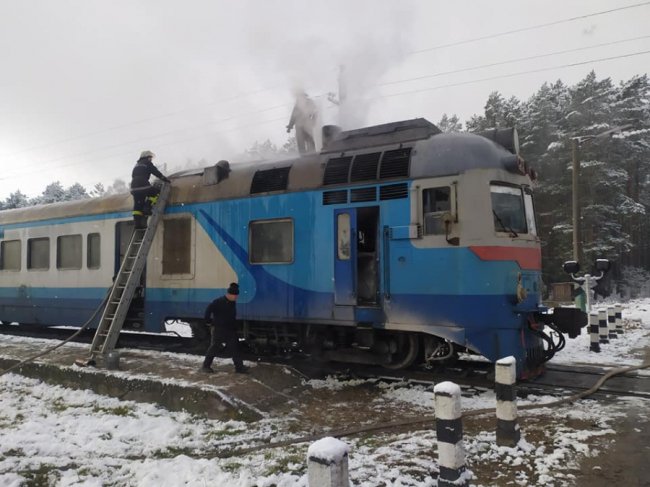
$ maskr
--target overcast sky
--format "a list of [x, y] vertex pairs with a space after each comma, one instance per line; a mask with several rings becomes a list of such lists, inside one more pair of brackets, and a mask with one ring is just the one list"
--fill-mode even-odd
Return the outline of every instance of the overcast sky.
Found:
[[[287, 139], [286, 129], [296, 88], [302, 88], [322, 106], [324, 123], [341, 123], [336, 107], [327, 101], [327, 92], [337, 92], [338, 67], [345, 64], [350, 99], [356, 99], [355, 118], [343, 121], [347, 128], [421, 117], [437, 122], [443, 113], [458, 114], [462, 121], [481, 111], [491, 90], [526, 99], [545, 81], [560, 79], [572, 85], [594, 68], [599, 78], [610, 77], [616, 82], [648, 71], [649, 53], [602, 61], [594, 60], [650, 51], [650, 32], [650, 3], [637, 0], [532, 0], [461, 1], [413, 0], [324, 1], [108, 0], [0, 1], [0, 200], [18, 189], [32, 197], [41, 193], [47, 184], [58, 180], [66, 187], [78, 182], [90, 189], [99, 181], [108, 187], [117, 177], [129, 181], [130, 170], [142, 149], [156, 152], [155, 164], [173, 169], [204, 159], [210, 163], [228, 158], [267, 138], [281, 146]], [[466, 68], [599, 45], [592, 48], [472, 70]], [[633, 5], [638, 6], [566, 22], [560, 21]], [[493, 35], [520, 29], [525, 31], [497, 36]], [[500, 77], [535, 70], [528, 74]]]

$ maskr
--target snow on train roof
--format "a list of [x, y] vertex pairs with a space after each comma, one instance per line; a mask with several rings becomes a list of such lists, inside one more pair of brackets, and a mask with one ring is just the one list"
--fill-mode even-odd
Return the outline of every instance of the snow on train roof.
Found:
[[[219, 181], [216, 175], [216, 164], [203, 168], [181, 171], [171, 175], [172, 189], [170, 205], [186, 204], [225, 199], [256, 197], [273, 191], [290, 192], [320, 188], [329, 189], [337, 186], [385, 183], [400, 179], [412, 179], [457, 174], [473, 168], [498, 168], [512, 171], [517, 162], [517, 155], [486, 137], [468, 133], [443, 133], [429, 122], [422, 118], [343, 132], [333, 132], [320, 153], [305, 154], [299, 157], [249, 162], [231, 163], [228, 178]], [[131, 211], [132, 201], [129, 193], [110, 196], [0, 211], [0, 225], [57, 218]], [[350, 165], [356, 156], [373, 154], [378, 156], [387, 152], [407, 151], [406, 173], [385, 179], [377, 173], [376, 177], [361, 181], [346, 179], [332, 186], [323, 181], [329, 161], [335, 159], [349, 159]]]

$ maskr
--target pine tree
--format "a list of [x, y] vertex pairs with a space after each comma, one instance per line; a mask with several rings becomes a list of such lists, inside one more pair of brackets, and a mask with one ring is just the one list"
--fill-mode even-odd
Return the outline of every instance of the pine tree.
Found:
[[10, 194], [10, 195], [5, 201], [4, 207], [7, 209], [21, 208], [24, 207], [29, 206], [29, 201], [26, 195], [24, 195], [19, 189], [15, 192]]
[[65, 190], [64, 195], [64, 199], [65, 201], [85, 199], [90, 198], [90, 197], [86, 189], [79, 183], [76, 183], [71, 186]]
[[46, 187], [41, 196], [35, 198], [35, 204], [46, 204], [63, 201], [65, 200], [65, 191], [62, 185], [59, 181], [54, 181], [56, 182], [51, 183]]
[[439, 129], [443, 132], [461, 132], [463, 129], [462, 123], [456, 114], [453, 114], [450, 118], [445, 112], [441, 118], [441, 119], [437, 125]]

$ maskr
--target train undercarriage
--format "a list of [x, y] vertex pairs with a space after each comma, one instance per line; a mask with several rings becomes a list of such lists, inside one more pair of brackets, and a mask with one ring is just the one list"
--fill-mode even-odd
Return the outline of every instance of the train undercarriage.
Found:
[[[461, 347], [441, 338], [420, 333], [379, 330], [372, 328], [356, 328], [328, 325], [304, 325], [288, 323], [283, 324], [246, 321], [240, 331], [240, 337], [244, 338], [246, 345], [257, 355], [304, 353], [319, 361], [330, 361], [383, 366], [388, 369], [404, 369], [416, 363], [448, 363], [456, 360]], [[194, 337], [200, 341], [207, 342], [209, 334], [208, 328], [201, 322], [194, 321], [190, 323]]]

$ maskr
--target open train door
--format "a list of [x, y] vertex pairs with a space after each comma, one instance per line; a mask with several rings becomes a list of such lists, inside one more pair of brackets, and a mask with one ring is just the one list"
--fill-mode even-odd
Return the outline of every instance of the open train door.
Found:
[[339, 306], [375, 306], [379, 304], [379, 278], [378, 267], [379, 259], [378, 232], [379, 206], [370, 206], [335, 210], [335, 264], [334, 269], [335, 291], [335, 304]]

